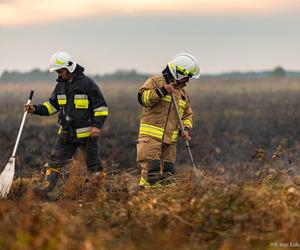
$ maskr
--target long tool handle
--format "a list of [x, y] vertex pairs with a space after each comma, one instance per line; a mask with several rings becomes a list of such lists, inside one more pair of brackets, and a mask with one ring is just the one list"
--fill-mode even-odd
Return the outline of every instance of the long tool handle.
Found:
[[[14, 148], [13, 152], [12, 157], [15, 157], [18, 146], [21, 136], [22, 132], [25, 122], [25, 121], [28, 111], [25, 111], [23, 117], [20, 128], [18, 134]], [[27, 103], [28, 104], [30, 104], [33, 96], [34, 92], [35, 91], [31, 90]]]
[[[175, 98], [173, 93], [171, 93], [172, 102], [173, 102], [178, 118], [180, 126], [180, 128], [183, 134], [184, 128], [179, 112], [178, 106]], [[186, 140], [185, 139], [186, 146], [188, 150], [189, 154], [192, 164], [192, 165], [195, 172], [196, 168], [194, 160], [190, 147], [189, 142]]]

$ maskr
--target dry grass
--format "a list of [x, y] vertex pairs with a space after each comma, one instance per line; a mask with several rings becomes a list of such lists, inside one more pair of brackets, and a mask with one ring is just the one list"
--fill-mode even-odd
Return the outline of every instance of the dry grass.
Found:
[[[201, 179], [191, 178], [186, 152], [180, 142], [178, 153], [179, 174], [173, 179], [173, 183], [161, 189], [153, 189], [137, 192], [138, 177], [136, 168], [131, 168], [135, 163], [135, 140], [137, 136], [139, 106], [136, 99], [136, 90], [140, 84], [133, 84], [126, 88], [121, 84], [105, 84], [101, 86], [110, 107], [111, 115], [106, 125], [101, 138], [101, 156], [108, 175], [104, 180], [89, 176], [79, 157], [73, 164], [65, 169], [72, 168], [69, 176], [66, 170], [66, 183], [60, 182], [47, 201], [41, 200], [34, 196], [30, 189], [41, 181], [40, 167], [45, 162], [55, 140], [56, 118], [45, 118], [30, 116], [26, 124], [18, 153], [16, 178], [8, 200], [0, 201], [0, 249], [178, 249], [281, 249], [277, 247], [272, 248], [271, 243], [300, 243], [300, 216], [299, 123], [300, 85], [298, 79], [267, 79], [240, 79], [236, 80], [212, 79], [201, 80], [201, 84], [190, 85], [191, 100], [195, 113], [195, 128], [193, 132], [192, 150], [196, 160], [204, 174]], [[50, 95], [54, 85], [21, 85], [5, 84], [0, 86], [0, 133], [0, 164], [4, 166], [11, 152], [22, 114], [21, 105], [26, 99], [30, 89], [36, 89], [35, 102], [40, 102]]]
[[271, 242], [299, 242], [300, 230], [300, 176], [289, 176], [286, 170], [272, 168], [268, 162], [262, 167], [263, 171], [252, 181], [243, 180], [238, 183], [229, 183], [224, 175], [213, 176], [206, 171], [201, 179], [191, 179], [189, 171], [183, 171], [175, 178], [173, 183], [160, 189], [149, 189], [137, 192], [137, 176], [130, 170], [117, 173], [110, 173], [106, 178], [94, 179], [87, 174], [83, 165], [77, 159], [72, 166], [72, 174], [65, 185], [61, 183], [50, 197], [53, 201], [42, 201], [34, 197], [30, 189], [37, 176], [33, 178], [16, 180], [12, 189], [9, 199], [1, 202], [0, 211], [0, 249], [159, 249], [270, 249]]

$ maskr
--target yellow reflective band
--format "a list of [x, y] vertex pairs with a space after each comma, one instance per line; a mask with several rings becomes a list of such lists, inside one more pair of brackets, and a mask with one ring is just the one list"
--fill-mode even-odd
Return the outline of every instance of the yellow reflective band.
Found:
[[150, 99], [151, 90], [146, 90], [145, 92], [144, 90], [143, 97], [143, 101], [146, 106], [150, 106], [150, 102], [149, 97]]
[[152, 134], [157, 136], [160, 137], [163, 135], [163, 132], [158, 131], [150, 128], [141, 127], [140, 130], [141, 133], [145, 133], [143, 132], [148, 133], [152, 133]]
[[142, 129], [146, 131], [151, 131], [160, 135], [161, 134], [163, 134], [163, 131], [157, 130], [157, 129], [145, 126], [140, 126], [140, 129]]
[[172, 100], [170, 95], [166, 95], [166, 96], [162, 98], [162, 100], [167, 102], [171, 102], [171, 100]]
[[[170, 102], [172, 101], [172, 99], [170, 95], [166, 95], [166, 96], [162, 98], [163, 101]], [[181, 106], [184, 110], [186, 103], [186, 101], [180, 100], [179, 101], [179, 106]]]
[[147, 105], [146, 98], [147, 92], [148, 91], [144, 91], [143, 94], [143, 101], [144, 105], [148, 106]]
[[58, 111], [49, 103], [51, 102], [44, 102], [43, 105], [46, 106], [47, 109], [50, 116], [51, 115], [53, 114]]
[[176, 142], [178, 139], [179, 131], [174, 131], [172, 137], [172, 142]]
[[179, 105], [183, 107], [184, 108], [186, 104], [186, 101], [180, 100], [179, 101]]
[[104, 106], [100, 107], [96, 108], [95, 107], [94, 112], [101, 111], [108, 111], [108, 107]]
[[177, 138], [179, 134], [179, 130], [175, 130], [177, 131], [173, 131], [172, 137], [176, 137]]
[[147, 105], [146, 99], [147, 93], [147, 91], [144, 91], [143, 94], [143, 101], [144, 105], [148, 106]]
[[143, 123], [142, 122], [141, 127], [144, 127], [151, 128], [163, 133], [164, 131], [164, 129], [160, 127], [154, 125]]
[[42, 104], [45, 106], [46, 106], [47, 109], [49, 114], [55, 113], [54, 112], [51, 107], [50, 104], [51, 103], [46, 102]]
[[77, 133], [77, 138], [82, 138], [89, 137], [91, 134], [91, 132], [85, 132], [83, 133]]
[[186, 119], [184, 120], [183, 121], [183, 125], [187, 126], [188, 127], [192, 128], [192, 124], [191, 120], [187, 119]]
[[182, 115], [184, 112], [184, 108], [183, 110], [182, 106], [180, 106], [179, 109], [180, 114]]
[[76, 129], [77, 138], [82, 138], [89, 137], [91, 134], [91, 127], [86, 127], [84, 128]]
[[61, 105], [65, 105], [67, 101], [66, 99], [58, 99], [58, 104]]
[[153, 125], [147, 124], [141, 124], [140, 127], [140, 135], [147, 135], [155, 137], [159, 139], [162, 139], [164, 131], [165, 130], [161, 128]]
[[56, 64], [61, 65], [65, 65], [66, 63], [62, 61], [61, 61], [58, 59], [56, 59], [55, 62]]
[[143, 101], [144, 105], [148, 106], [147, 105], [146, 100], [146, 93], [148, 92], [144, 91], [143, 96]]
[[62, 94], [64, 95], [57, 95], [58, 104], [61, 105], [65, 105], [67, 102], [66, 98], [67, 100], [66, 95]]
[[163, 187], [162, 184], [161, 184], [158, 182], [156, 182], [156, 183], [152, 185], [146, 180], [142, 177], [141, 177], [139, 182], [139, 186], [146, 188], [152, 189], [161, 188]]
[[150, 102], [151, 89], [150, 91], [149, 89], [147, 96], [147, 100], [149, 107], [151, 105]]
[[180, 106], [179, 112], [181, 116], [183, 115], [184, 111]]
[[139, 186], [150, 186], [150, 184], [146, 181], [148, 180], [146, 180], [142, 177], [141, 177], [139, 182]]
[[89, 103], [88, 96], [84, 94], [77, 94], [75, 95], [74, 96], [74, 100], [75, 108], [82, 109], [88, 109]]
[[94, 113], [94, 116], [108, 116], [108, 111], [98, 111]]
[[89, 104], [89, 100], [87, 99], [76, 99], [74, 100], [75, 106], [76, 108], [83, 109], [87, 109]]

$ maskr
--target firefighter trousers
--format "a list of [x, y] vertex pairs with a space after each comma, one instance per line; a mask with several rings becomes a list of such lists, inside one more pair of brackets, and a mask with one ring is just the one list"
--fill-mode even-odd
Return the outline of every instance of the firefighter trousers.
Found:
[[89, 137], [81, 141], [75, 142], [69, 140], [66, 136], [62, 135], [58, 135], [56, 142], [48, 161], [45, 165], [46, 169], [46, 173], [44, 185], [41, 189], [37, 188], [33, 190], [38, 193], [44, 195], [47, 193], [52, 191], [56, 185], [56, 183], [61, 173], [60, 170], [68, 161], [70, 161], [78, 149], [82, 151], [87, 167], [90, 172], [98, 172], [103, 170], [103, 168], [98, 155], [98, 138], [93, 138]]
[[84, 154], [84, 156], [88, 170], [94, 172], [102, 171], [103, 169], [102, 165], [99, 158], [98, 151], [98, 138], [89, 137], [81, 141], [75, 142], [69, 140], [63, 136], [58, 135], [55, 145], [49, 157], [49, 162], [45, 165], [52, 168], [61, 168], [67, 162], [72, 159], [72, 158], [78, 149]]
[[151, 137], [146, 136], [144, 137], [140, 137], [137, 141], [137, 159], [138, 163], [141, 168], [141, 173], [140, 186], [149, 185], [154, 185], [158, 182], [163, 180], [175, 173], [174, 164], [176, 160], [176, 143], [166, 144], [162, 142]]

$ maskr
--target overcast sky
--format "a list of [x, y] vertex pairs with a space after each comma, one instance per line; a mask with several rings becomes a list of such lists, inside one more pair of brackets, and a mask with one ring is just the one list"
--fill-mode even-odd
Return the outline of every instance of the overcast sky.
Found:
[[271, 69], [279, 65], [292, 70], [300, 70], [300, 0], [187, 0], [183, 1], [171, 0], [114, 0], [108, 1], [92, 0], [0, 0], [0, 73], [4, 70], [17, 70], [26, 71], [35, 68], [46, 69], [51, 55], [57, 51], [67, 51], [90, 73], [102, 73], [112, 72], [118, 69], [135, 69], [141, 72], [155, 73], [160, 71], [175, 54], [181, 52], [189, 52], [198, 58], [203, 73], [217, 73], [238, 70], [242, 71]]

